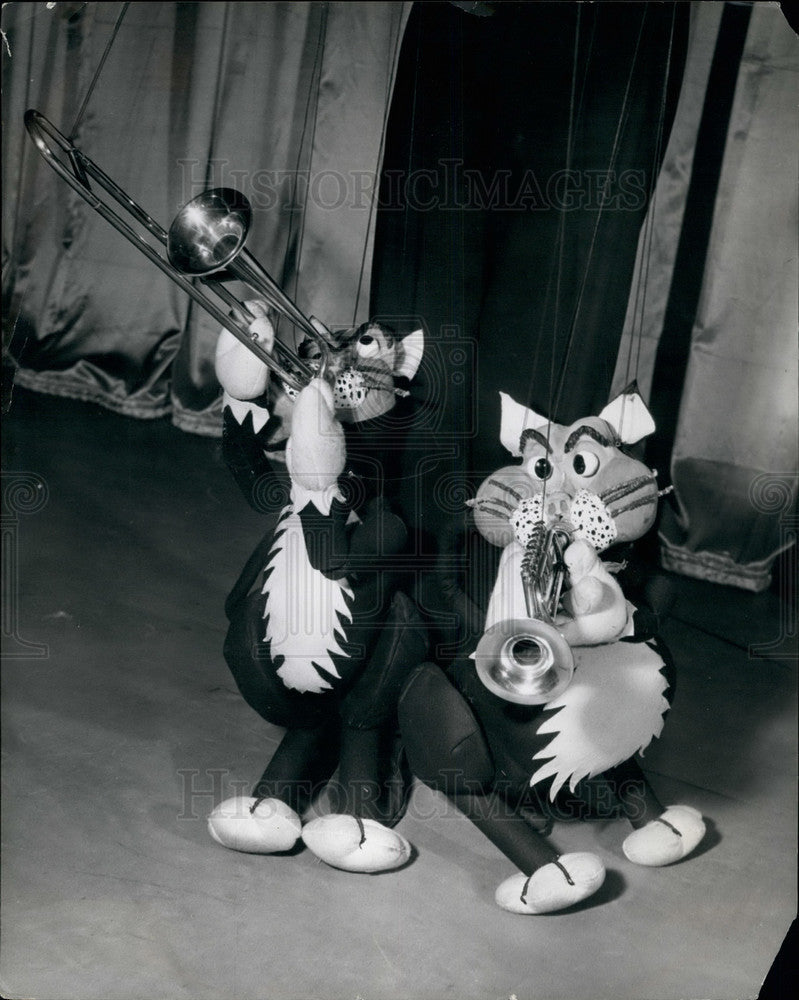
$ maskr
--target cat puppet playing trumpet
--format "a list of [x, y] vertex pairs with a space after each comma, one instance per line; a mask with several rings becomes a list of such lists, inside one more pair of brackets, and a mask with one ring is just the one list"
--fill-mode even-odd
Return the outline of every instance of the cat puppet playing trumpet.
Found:
[[[593, 895], [605, 881], [605, 865], [589, 851], [560, 854], [546, 834], [546, 818], [578, 818], [621, 813], [632, 827], [620, 847], [630, 863], [658, 867], [679, 861], [696, 848], [706, 832], [701, 814], [688, 804], [662, 805], [635, 759], [661, 733], [674, 691], [673, 664], [655, 629], [653, 615], [631, 606], [602, 552], [640, 538], [654, 523], [659, 493], [654, 472], [626, 450], [654, 430], [652, 419], [635, 387], [630, 387], [600, 413], [567, 426], [557, 425], [502, 394], [501, 442], [520, 461], [491, 473], [477, 489], [460, 553], [467, 580], [452, 580], [450, 557], [439, 584], [458, 620], [463, 655], [451, 665], [421, 664], [404, 685], [399, 708], [401, 728], [412, 770], [422, 781], [445, 794], [505, 855], [518, 870], [496, 888], [496, 903], [511, 912], [538, 914], [564, 909]], [[480, 546], [502, 551], [491, 593], [483, 604], [468, 586], [468, 574], [479, 577]]]

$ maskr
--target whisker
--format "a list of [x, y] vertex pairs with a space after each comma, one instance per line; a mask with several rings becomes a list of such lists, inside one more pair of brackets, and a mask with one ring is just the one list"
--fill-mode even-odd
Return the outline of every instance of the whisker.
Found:
[[[516, 508], [515, 506], [502, 499], [498, 497], [491, 497], [490, 500], [491, 503], [501, 507], [513, 513]], [[487, 497], [483, 502], [489, 502]]]
[[633, 501], [620, 508], [613, 510], [609, 510], [610, 515], [614, 520], [623, 513], [630, 511], [649, 504], [657, 502], [657, 495], [650, 494]]
[[380, 376], [387, 377], [391, 374], [385, 364], [377, 365], [361, 361], [360, 363], [351, 366], [352, 369], [361, 373], [369, 373]]
[[501, 510], [497, 510], [488, 506], [480, 506], [481, 512], [485, 512], [502, 519], [508, 520], [508, 515]]
[[489, 484], [499, 488], [509, 493], [519, 504], [524, 498], [520, 493], [501, 481], [492, 478], [488, 480]]
[[601, 500], [606, 504], [616, 501], [648, 484], [654, 480], [654, 476], [650, 474], [645, 476], [641, 476], [627, 481], [609, 489], [599, 495]]
[[[466, 501], [466, 506], [479, 509], [481, 511], [506, 520], [510, 520], [508, 514], [501, 510], [495, 510], [487, 499], [480, 499], [470, 500]], [[508, 509], [513, 510], [513, 508]]]

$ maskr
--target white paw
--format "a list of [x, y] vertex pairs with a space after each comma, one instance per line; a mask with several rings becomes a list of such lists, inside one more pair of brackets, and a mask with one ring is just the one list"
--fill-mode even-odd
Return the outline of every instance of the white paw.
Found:
[[260, 801], [256, 807], [257, 798], [240, 796], [228, 799], [216, 806], [208, 818], [208, 828], [213, 839], [223, 846], [236, 851], [266, 854], [287, 851], [295, 845], [301, 833], [301, 820], [294, 810], [278, 799], [268, 798]]
[[600, 859], [591, 853], [579, 852], [560, 856], [557, 860], [541, 867], [528, 877], [520, 873], [505, 880], [496, 890], [495, 901], [501, 907], [511, 912], [522, 914], [543, 914], [565, 909], [589, 897], [601, 887], [605, 878], [605, 869]]
[[703, 838], [705, 833], [705, 824], [700, 813], [692, 807], [683, 805], [674, 805], [668, 807], [660, 817], [630, 834], [623, 842], [623, 851], [628, 860], [636, 864], [647, 866], [664, 866], [680, 860], [693, 851]]
[[371, 819], [358, 819], [350, 815], [330, 814], [310, 821], [302, 830], [302, 839], [316, 857], [333, 867], [352, 872], [372, 873], [394, 869], [406, 863], [411, 856], [411, 847], [407, 840], [396, 832]]

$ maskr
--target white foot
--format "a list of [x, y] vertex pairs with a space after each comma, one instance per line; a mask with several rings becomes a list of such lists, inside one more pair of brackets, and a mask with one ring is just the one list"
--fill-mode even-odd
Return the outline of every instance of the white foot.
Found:
[[371, 819], [359, 819], [345, 814], [329, 814], [310, 821], [302, 829], [302, 839], [316, 857], [333, 867], [352, 872], [372, 873], [394, 869], [406, 863], [410, 857], [411, 847], [407, 840], [396, 832]]
[[301, 820], [294, 810], [278, 799], [270, 798], [259, 801], [253, 797], [240, 796], [228, 799], [216, 806], [208, 818], [208, 828], [213, 839], [226, 848], [243, 852], [268, 854], [290, 850], [296, 843], [301, 833]]
[[623, 842], [623, 851], [628, 860], [636, 864], [647, 866], [664, 866], [680, 860], [690, 853], [701, 841], [705, 833], [705, 824], [700, 813], [692, 807], [684, 805], [674, 805], [668, 807], [660, 817], [630, 834]]
[[543, 914], [565, 909], [589, 897], [601, 887], [605, 878], [605, 868], [599, 858], [589, 853], [579, 852], [560, 856], [556, 862], [551, 862], [541, 867], [528, 877], [520, 873], [505, 880], [496, 890], [495, 899], [499, 906], [511, 912], [522, 914]]

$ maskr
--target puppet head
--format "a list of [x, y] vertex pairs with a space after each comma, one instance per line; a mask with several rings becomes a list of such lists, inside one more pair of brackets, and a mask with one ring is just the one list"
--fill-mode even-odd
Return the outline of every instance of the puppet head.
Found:
[[583, 418], [568, 426], [553, 423], [501, 393], [502, 405], [501, 442], [521, 463], [501, 468], [482, 483], [472, 504], [476, 529], [494, 545], [504, 547], [515, 539], [526, 545], [536, 524], [543, 521], [548, 527], [560, 521], [573, 532], [573, 538], [587, 541], [599, 552], [616, 543], [632, 541], [642, 536], [655, 521], [658, 493], [655, 472], [623, 450], [654, 431], [654, 423], [635, 386], [630, 386], [598, 415]]
[[[358, 429], [359, 452], [363, 453], [369, 423], [388, 413], [395, 405], [398, 395], [408, 395], [407, 391], [395, 385], [398, 379], [411, 379], [416, 373], [423, 352], [423, 334], [421, 329], [399, 340], [386, 326], [376, 323], [367, 323], [353, 331], [346, 331], [335, 336], [335, 349], [331, 350], [325, 366], [324, 377], [317, 378], [299, 392], [285, 391], [292, 403], [286, 422], [290, 427], [285, 459], [292, 479], [308, 489], [325, 489], [332, 485], [344, 470], [347, 459], [347, 436], [352, 437]], [[317, 345], [313, 344], [307, 358], [311, 365], [322, 365]], [[345, 436], [345, 425], [353, 429]]]
[[[421, 362], [424, 346], [423, 330], [419, 329], [401, 339], [388, 327], [376, 322], [368, 322], [353, 330], [340, 331], [332, 337], [336, 345], [330, 354], [325, 377], [332, 387], [334, 406], [339, 419], [348, 423], [360, 423], [383, 415], [393, 408], [398, 395], [407, 395], [407, 391], [397, 386], [397, 379], [412, 380]], [[306, 358], [314, 365], [320, 362], [319, 344], [307, 340]]]
[[[323, 361], [319, 341], [309, 338], [300, 345], [299, 355], [317, 375], [305, 389], [298, 391], [284, 386], [280, 378], [272, 377], [266, 365], [227, 331], [222, 329], [217, 345], [215, 361], [216, 374], [225, 391], [225, 401], [240, 424], [250, 413], [254, 431], [261, 436], [270, 459], [283, 460], [291, 444], [293, 474], [302, 476], [302, 468], [307, 466], [310, 483], [330, 479], [331, 471], [340, 464], [344, 446], [342, 425], [368, 433], [369, 423], [393, 410], [398, 397], [410, 394], [401, 384], [413, 378], [421, 361], [425, 340], [421, 328], [400, 339], [387, 327], [374, 322], [333, 334], [319, 320], [310, 320], [330, 346]], [[272, 352], [276, 335], [266, 304], [254, 300], [245, 304], [255, 318], [250, 324], [251, 335], [267, 352]]]
[[[363, 429], [362, 438], [368, 436], [367, 427], [394, 408], [398, 396], [407, 396], [409, 392], [396, 382], [413, 378], [421, 362], [424, 340], [422, 329], [400, 338], [384, 325], [374, 322], [333, 334], [317, 320], [311, 321], [329, 346], [324, 359], [319, 341], [309, 337], [300, 347], [298, 354], [317, 375], [301, 391], [284, 386], [279, 378], [270, 378], [268, 367], [223, 329], [216, 350], [216, 373], [226, 392], [226, 401], [240, 423], [249, 411], [256, 433], [261, 433], [269, 458], [286, 461], [292, 481], [304, 489], [316, 492], [332, 487], [348, 461], [344, 427]], [[250, 325], [251, 334], [267, 351], [272, 351], [276, 335], [264, 303], [248, 302], [247, 307], [256, 318]]]

